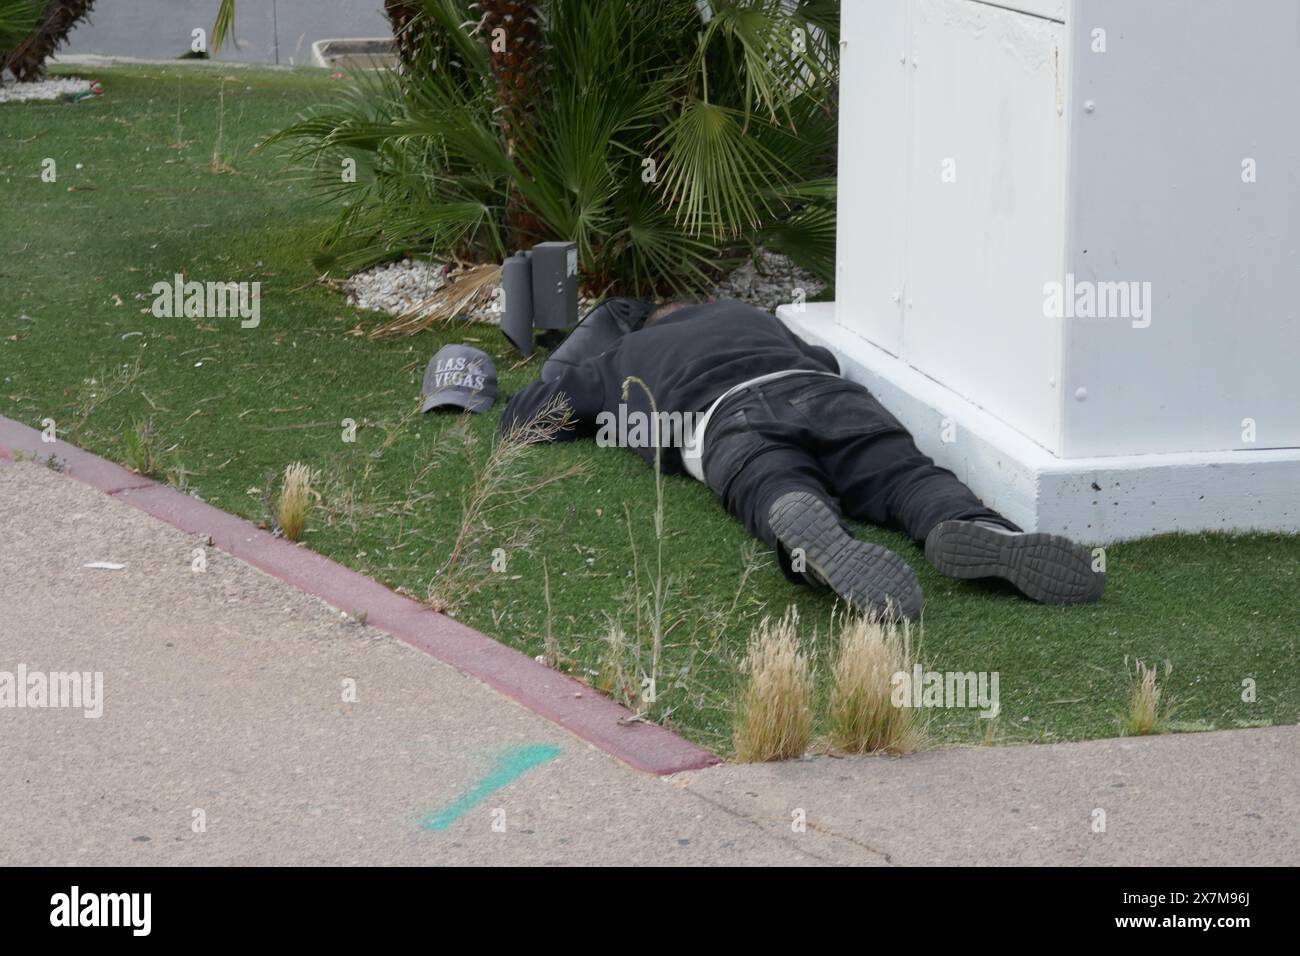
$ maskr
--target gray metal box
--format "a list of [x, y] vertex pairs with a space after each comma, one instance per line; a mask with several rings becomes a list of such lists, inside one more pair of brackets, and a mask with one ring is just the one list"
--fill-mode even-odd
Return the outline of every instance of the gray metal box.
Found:
[[571, 242], [550, 241], [534, 246], [531, 253], [534, 327], [540, 329], [565, 329], [576, 323], [578, 307], [578, 258], [576, 244]]

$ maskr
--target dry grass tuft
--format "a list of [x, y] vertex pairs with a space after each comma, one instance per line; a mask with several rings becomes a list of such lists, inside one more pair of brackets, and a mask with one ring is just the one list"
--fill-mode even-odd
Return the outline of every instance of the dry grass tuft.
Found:
[[162, 460], [157, 432], [152, 419], [135, 421], [123, 434], [123, 444], [125, 461], [128, 467], [142, 476], [154, 477], [162, 467]]
[[[595, 686], [602, 693], [627, 707], [635, 709], [638, 689], [635, 678], [634, 661], [626, 632], [617, 620], [611, 620], [603, 636], [605, 647], [600, 662], [600, 667]], [[631, 659], [633, 666], [628, 665]]]
[[[1162, 690], [1159, 684], [1158, 666], [1146, 666], [1142, 660], [1136, 660], [1134, 669], [1131, 673], [1131, 686], [1128, 712], [1124, 721], [1124, 732], [1128, 735], [1148, 735], [1156, 732], [1166, 714], [1162, 712], [1161, 704]], [[1165, 677], [1171, 673], [1173, 665], [1165, 661]]]
[[292, 541], [300, 540], [317, 494], [312, 487], [320, 476], [300, 461], [286, 467], [279, 498], [275, 510], [277, 522], [285, 538]]
[[813, 725], [812, 703], [813, 675], [807, 657], [801, 650], [797, 634], [798, 613], [792, 606], [778, 622], [766, 617], [752, 635], [745, 667], [749, 679], [739, 703], [734, 740], [737, 761], [755, 762], [797, 758], [806, 751], [811, 741]]
[[910, 673], [918, 660], [911, 641], [911, 626], [869, 616], [851, 615], [840, 620], [839, 645], [831, 667], [832, 685], [828, 707], [831, 744], [837, 749], [852, 753], [878, 753], [907, 754], [920, 749], [928, 739], [927, 722], [916, 708], [896, 706], [892, 699], [893, 675], [900, 672]]

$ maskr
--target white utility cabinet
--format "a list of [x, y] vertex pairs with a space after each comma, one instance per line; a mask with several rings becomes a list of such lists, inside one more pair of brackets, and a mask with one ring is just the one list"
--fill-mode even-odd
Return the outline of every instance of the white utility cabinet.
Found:
[[836, 303], [783, 306], [779, 313], [798, 333], [838, 350], [850, 375], [864, 381], [913, 430], [922, 449], [959, 474], [988, 502], [1024, 525], [1101, 542], [1172, 530], [1267, 528], [1300, 531], [1300, 4], [1290, 0], [845, 0], [843, 5]]

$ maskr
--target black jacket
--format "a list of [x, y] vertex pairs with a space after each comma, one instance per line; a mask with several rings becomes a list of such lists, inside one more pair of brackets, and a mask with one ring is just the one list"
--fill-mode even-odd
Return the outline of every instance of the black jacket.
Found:
[[[839, 373], [838, 365], [831, 351], [804, 343], [771, 314], [732, 299], [683, 308], [648, 327], [622, 337], [606, 351], [569, 368], [554, 382], [535, 381], [508, 401], [502, 420], [503, 433], [518, 424], [526, 423], [559, 394], [564, 394], [572, 408], [573, 429], [560, 434], [563, 441], [596, 434], [598, 415], [603, 411], [618, 415], [625, 379], [636, 375], [651, 389], [659, 412], [696, 413], [704, 411], [730, 387], [769, 373], [791, 370]], [[648, 415], [651, 407], [644, 391], [634, 383], [629, 388], [626, 411]], [[662, 448], [662, 469], [666, 474], [683, 472], [679, 448]], [[656, 455], [653, 446], [632, 449], [652, 466]]]

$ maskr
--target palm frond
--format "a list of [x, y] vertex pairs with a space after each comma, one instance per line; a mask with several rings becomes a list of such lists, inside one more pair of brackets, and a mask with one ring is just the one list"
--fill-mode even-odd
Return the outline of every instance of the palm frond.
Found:
[[831, 283], [834, 279], [836, 244], [836, 213], [834, 208], [809, 207], [767, 227], [759, 233], [759, 241], [763, 246], [786, 256], [825, 283]]
[[693, 235], [702, 235], [707, 224], [713, 223], [712, 234], [719, 239], [761, 226], [767, 208], [762, 197], [784, 176], [785, 164], [745, 130], [743, 112], [698, 98], [688, 101], [679, 114], [655, 140], [664, 149], [666, 173], [661, 193], [678, 221]]
[[221, 0], [213, 25], [211, 39], [211, 50], [214, 54], [220, 50], [228, 39], [233, 38], [235, 29], [236, 0]]
[[0, 66], [3, 66], [3, 56], [26, 35], [34, 30], [39, 20], [40, 6], [37, 0], [0, 0]]

